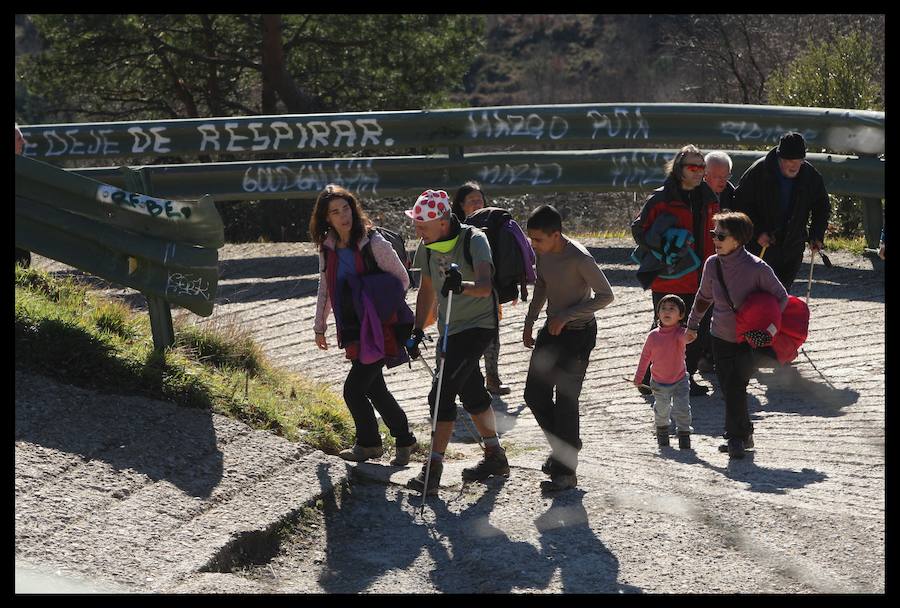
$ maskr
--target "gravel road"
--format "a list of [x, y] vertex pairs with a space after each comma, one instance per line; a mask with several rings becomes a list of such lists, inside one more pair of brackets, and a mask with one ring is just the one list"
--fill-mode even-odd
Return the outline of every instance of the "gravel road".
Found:
[[[884, 593], [885, 587], [885, 309], [883, 263], [847, 253], [832, 253], [833, 269], [816, 266], [812, 290], [810, 336], [802, 353], [790, 367], [760, 370], [748, 386], [756, 446], [743, 461], [731, 462], [719, 451], [725, 411], [714, 373], [702, 375], [716, 389], [710, 396], [692, 398], [695, 451], [657, 450], [649, 401], [622, 378], [632, 375], [652, 316], [650, 296], [635, 284], [630, 239], [583, 239], [611, 282], [617, 300], [598, 314], [598, 336], [581, 399], [582, 440], [577, 490], [546, 497], [539, 492], [540, 466], [547, 453], [545, 440], [521, 397], [530, 353], [520, 343], [525, 305], [505, 307], [501, 331], [501, 375], [513, 393], [493, 403], [512, 467], [510, 479], [462, 485], [459, 472], [478, 458], [479, 449], [460, 422], [452, 441], [439, 495], [419, 511], [420, 497], [402, 487], [420, 464], [398, 469], [383, 462], [347, 466], [345, 478], [322, 485], [322, 467], [336, 459], [324, 456], [306, 475], [324, 488], [319, 509], [284, 514], [292, 530], [255, 560], [209, 559], [150, 584], [139, 577], [112, 576], [113, 566], [100, 564], [87, 572], [98, 581], [122, 581], [129, 589], [173, 592], [372, 593], [465, 592], [754, 593]], [[224, 320], [245, 325], [276, 364], [324, 380], [340, 391], [347, 365], [340, 350], [319, 351], [311, 338], [317, 276], [313, 250], [308, 243], [226, 245], [220, 252], [221, 277], [215, 314], [203, 323]], [[24, 522], [74, 532], [59, 510], [46, 511], [47, 504], [69, 490], [66, 479], [97, 460], [62, 458], [70, 446], [20, 431], [31, 423], [25, 385], [42, 381], [17, 376], [16, 511], [16, 556], [40, 563], [62, 563], [61, 547], [30, 533]], [[428, 435], [427, 376], [423, 369], [400, 367], [386, 374], [388, 384], [422, 436]], [[25, 463], [46, 457], [62, 463], [40, 472], [40, 484], [24, 482]], [[98, 547], [69, 547], [73, 560], [91, 559]], [[805, 263], [791, 293], [805, 297], [808, 267]], [[172, 486], [170, 495], [191, 494], [190, 480]], [[286, 463], [310, 456], [289, 454], [292, 447], [277, 448]], [[282, 446], [278, 437], [254, 434], [254, 441]], [[215, 446], [220, 422], [203, 432]], [[128, 467], [114, 465], [107, 473], [120, 480]], [[40, 258], [35, 265], [62, 270], [61, 265]], [[169, 526], [174, 541], [184, 528]], [[126, 291], [107, 289], [136, 302]]]

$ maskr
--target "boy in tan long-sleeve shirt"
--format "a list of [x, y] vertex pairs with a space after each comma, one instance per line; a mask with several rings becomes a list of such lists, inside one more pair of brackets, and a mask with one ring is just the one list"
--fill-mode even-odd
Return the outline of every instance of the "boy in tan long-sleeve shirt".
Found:
[[[540, 484], [543, 491], [557, 491], [576, 487], [577, 452], [581, 449], [578, 404], [591, 350], [595, 347], [597, 328], [594, 313], [612, 302], [614, 298], [609, 282], [585, 247], [562, 233], [561, 216], [551, 205], [542, 205], [533, 211], [527, 222], [527, 232], [537, 258], [537, 278], [523, 333], [523, 345], [533, 349], [524, 394], [524, 399], [550, 443], [552, 453], [541, 469], [551, 477]], [[547, 321], [535, 340], [532, 335], [534, 323], [546, 302], [547, 306]]]

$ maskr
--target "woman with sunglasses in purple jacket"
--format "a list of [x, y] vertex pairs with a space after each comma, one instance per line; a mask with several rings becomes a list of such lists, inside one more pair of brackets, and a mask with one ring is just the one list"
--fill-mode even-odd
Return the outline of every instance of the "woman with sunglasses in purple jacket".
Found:
[[748, 252], [744, 247], [753, 236], [753, 223], [746, 214], [739, 212], [723, 212], [712, 216], [716, 226], [711, 232], [714, 240], [715, 254], [706, 259], [700, 283], [687, 324], [687, 334], [696, 336], [699, 324], [709, 306], [713, 306], [710, 333], [717, 374], [726, 402], [725, 436], [728, 441], [720, 450], [728, 452], [730, 458], [743, 458], [745, 448], [753, 448], [753, 426], [749, 417], [746, 388], [755, 369], [751, 344], [738, 339], [735, 313], [751, 293], [758, 291], [768, 292], [776, 298], [782, 311], [788, 302], [788, 294], [770, 266], [758, 257]]

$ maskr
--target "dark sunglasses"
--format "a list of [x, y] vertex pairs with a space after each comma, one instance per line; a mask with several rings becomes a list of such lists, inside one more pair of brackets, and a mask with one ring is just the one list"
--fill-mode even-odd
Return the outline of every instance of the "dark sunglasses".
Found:
[[700, 171], [705, 170], [706, 166], [705, 164], [684, 164], [683, 167], [692, 171]]
[[721, 242], [723, 241], [731, 235], [722, 232], [718, 232], [714, 230], [710, 230], [709, 233], [710, 232], [714, 239], [719, 241]]

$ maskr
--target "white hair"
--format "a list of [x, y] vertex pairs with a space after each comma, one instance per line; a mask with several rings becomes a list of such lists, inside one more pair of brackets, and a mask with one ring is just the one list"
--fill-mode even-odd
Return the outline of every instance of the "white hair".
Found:
[[707, 165], [711, 163], [717, 163], [728, 166], [729, 173], [732, 171], [732, 161], [729, 155], [722, 151], [714, 151], [707, 153], [704, 159]]

